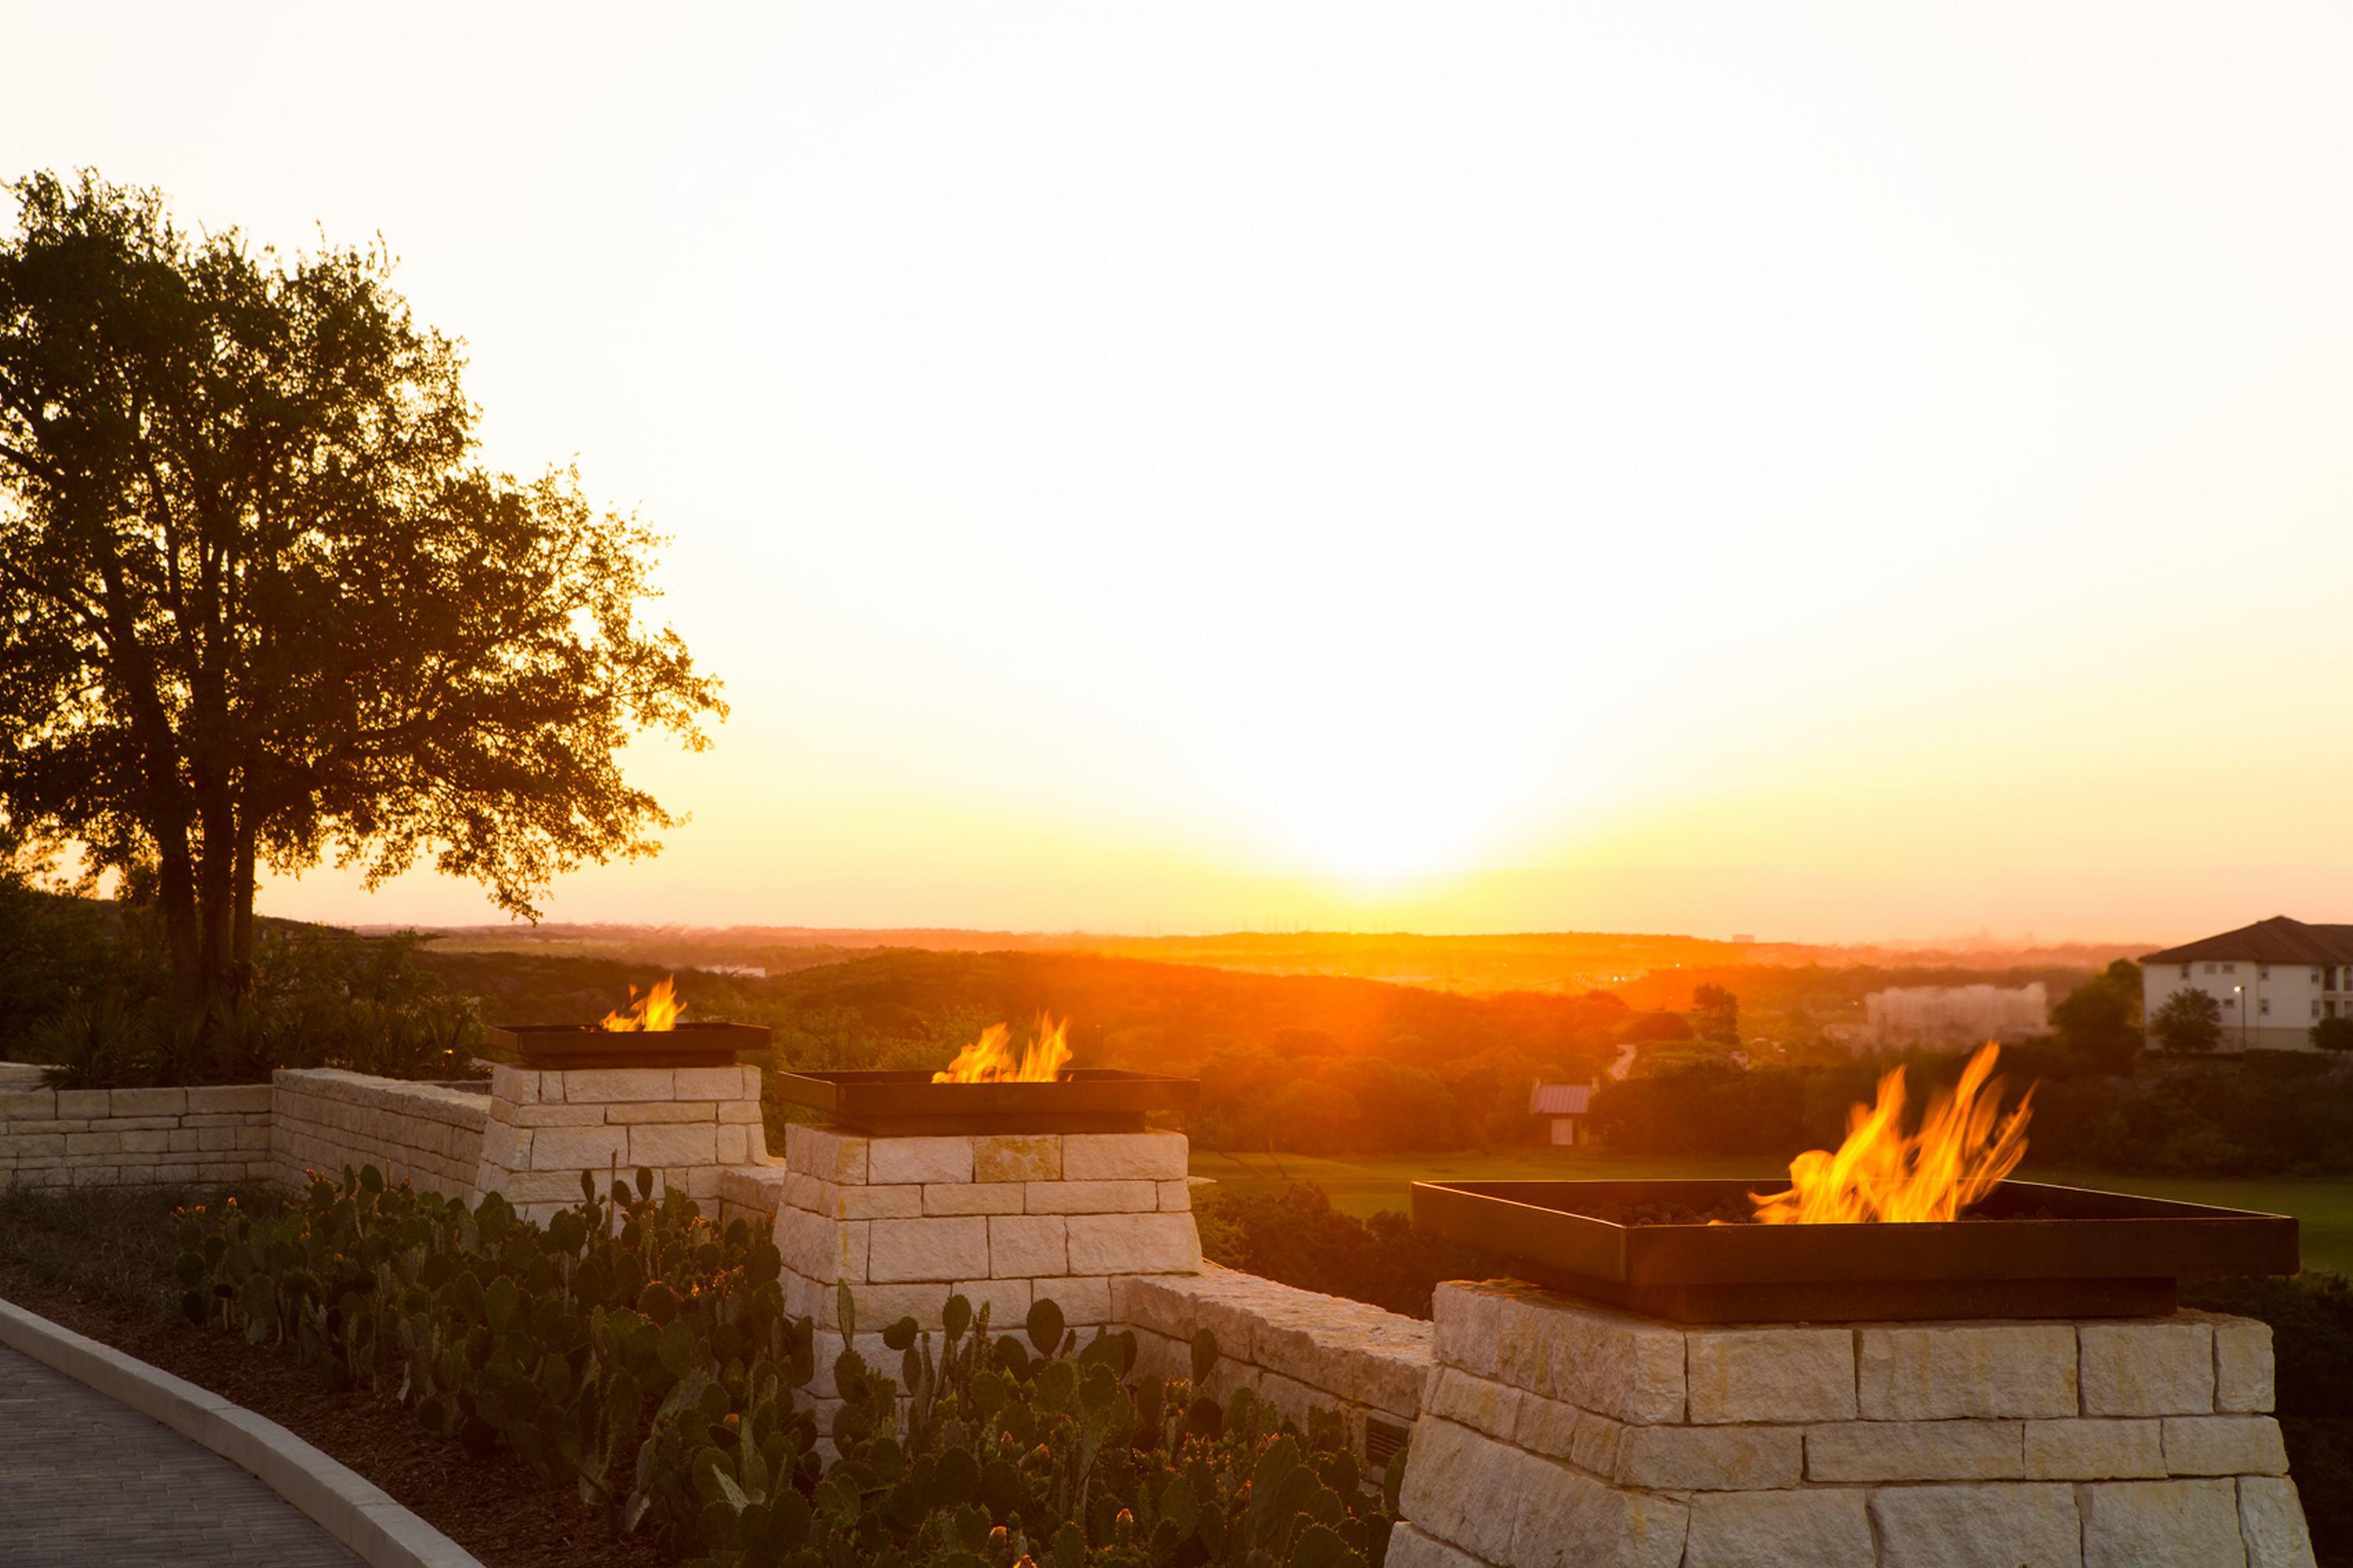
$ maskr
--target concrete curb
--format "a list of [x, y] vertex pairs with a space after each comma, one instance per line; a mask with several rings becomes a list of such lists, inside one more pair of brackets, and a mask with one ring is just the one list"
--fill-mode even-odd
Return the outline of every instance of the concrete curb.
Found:
[[364, 1478], [281, 1426], [217, 1395], [0, 1298], [0, 1344], [21, 1352], [155, 1420], [248, 1470], [374, 1568], [483, 1568], [476, 1559]]

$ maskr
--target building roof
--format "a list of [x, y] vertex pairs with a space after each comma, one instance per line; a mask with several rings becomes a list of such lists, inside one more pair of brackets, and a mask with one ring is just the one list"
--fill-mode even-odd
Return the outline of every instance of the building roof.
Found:
[[1556, 1116], [1587, 1114], [1592, 1090], [1588, 1086], [1554, 1085], [1538, 1084], [1532, 1092], [1530, 1109], [1533, 1114]]
[[2287, 964], [2353, 963], [2353, 924], [2308, 924], [2283, 916], [2276, 916], [2242, 927], [2144, 956], [2143, 963], [2177, 963], [2218, 959]]

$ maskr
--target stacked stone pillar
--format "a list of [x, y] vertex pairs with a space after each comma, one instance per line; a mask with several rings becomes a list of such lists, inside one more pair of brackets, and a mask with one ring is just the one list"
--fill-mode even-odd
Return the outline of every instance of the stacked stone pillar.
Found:
[[647, 1168], [654, 1172], [659, 1192], [680, 1190], [717, 1213], [723, 1171], [766, 1160], [757, 1066], [732, 1065], [711, 1067], [645, 1067], [550, 1070], [499, 1065], [492, 1070], [490, 1108], [475, 1188], [478, 1196], [499, 1192], [526, 1218], [542, 1223], [581, 1199], [581, 1174], [591, 1173], [601, 1192]]
[[1175, 1132], [871, 1137], [825, 1125], [787, 1128], [786, 1173], [774, 1234], [785, 1264], [786, 1309], [817, 1321], [817, 1377], [809, 1391], [823, 1410], [838, 1398], [831, 1365], [844, 1347], [838, 1287], [850, 1287], [858, 1347], [872, 1366], [893, 1369], [898, 1357], [882, 1350], [881, 1331], [903, 1317], [937, 1330], [946, 1298], [961, 1293], [1001, 1331], [1018, 1329], [1037, 1298], [1051, 1298], [1072, 1328], [1111, 1324], [1114, 1277], [1196, 1274], [1202, 1263], [1187, 1181], [1187, 1140]]
[[2310, 1568], [2313, 1550], [2274, 1418], [2270, 1328], [2249, 1319], [2186, 1311], [2162, 1319], [1687, 1328], [1617, 1311], [1512, 1282], [1440, 1285], [1436, 1299], [1435, 1365], [1415, 1428], [1388, 1568]]

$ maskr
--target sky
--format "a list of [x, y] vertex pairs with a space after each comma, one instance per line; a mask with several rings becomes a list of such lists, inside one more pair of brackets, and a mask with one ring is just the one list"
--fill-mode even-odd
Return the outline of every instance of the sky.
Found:
[[[557, 919], [1178, 931], [1255, 927], [1647, 929], [1816, 941], [1994, 932], [2170, 940], [2274, 914], [2353, 921], [2353, 287], [2352, 11], [2328, 5], [1382, 5], [30, 6], [12, 15], [0, 173], [82, 166], [169, 192], [180, 219], [290, 249], [384, 236], [420, 318], [467, 341], [488, 461], [520, 473], [576, 461], [590, 496], [668, 533], [659, 603], [733, 705], [708, 753], [633, 746], [628, 770], [690, 819], [656, 859], [564, 876], [543, 906]], [[368, 895], [332, 867], [264, 884], [266, 913], [364, 922], [496, 919], [479, 888], [419, 872]]]

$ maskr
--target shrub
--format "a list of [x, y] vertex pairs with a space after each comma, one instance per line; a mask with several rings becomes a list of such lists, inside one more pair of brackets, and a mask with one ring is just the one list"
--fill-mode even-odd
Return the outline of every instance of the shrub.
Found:
[[[301, 1205], [262, 1218], [237, 1207], [182, 1213], [177, 1268], [188, 1317], [291, 1348], [335, 1384], [396, 1388], [426, 1426], [478, 1448], [511, 1446], [545, 1480], [606, 1504], [617, 1530], [649, 1529], [700, 1568], [821, 1568], [850, 1563], [930, 1568], [1188, 1568], [1199, 1563], [1286, 1568], [1378, 1568], [1386, 1552], [1402, 1460], [1392, 1462], [1385, 1492], [1367, 1496], [1336, 1417], [1318, 1411], [1302, 1434], [1242, 1388], [1223, 1405], [1193, 1391], [1217, 1362], [1216, 1340], [1204, 1333], [1193, 1348], [1192, 1381], [1134, 1377], [1135, 1338], [1099, 1330], [1082, 1346], [1050, 1300], [1034, 1305], [1019, 1334], [992, 1334], [987, 1313], [951, 1296], [938, 1339], [904, 1318], [881, 1334], [902, 1359], [896, 1382], [846, 1349], [832, 1368], [843, 1397], [827, 1429], [839, 1458], [820, 1463], [818, 1418], [793, 1393], [813, 1372], [811, 1323], [783, 1314], [776, 1249], [739, 1220], [719, 1231], [676, 1192], [654, 1202], [650, 1172], [601, 1200], [586, 1176], [583, 1204], [537, 1227], [493, 1195], [475, 1208], [385, 1184], [372, 1167], [336, 1182], [315, 1177]], [[856, 1344], [855, 1298], [844, 1288], [839, 1309], [845, 1343]]]
[[1404, 1214], [1384, 1211], [1362, 1220], [1334, 1209], [1325, 1192], [1312, 1182], [1295, 1182], [1281, 1195], [1235, 1195], [1209, 1187], [1198, 1194], [1194, 1210], [1206, 1257], [1237, 1269], [1306, 1289], [1362, 1301], [1409, 1316], [1429, 1319], [1435, 1285], [1442, 1279], [1486, 1277], [1506, 1272], [1503, 1266], [1472, 1251], [1419, 1235]]

